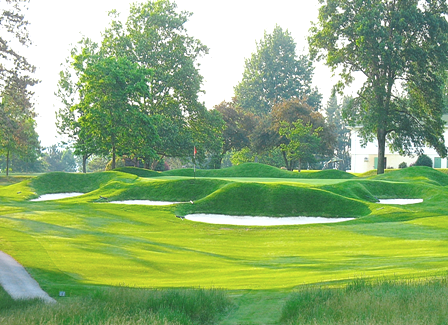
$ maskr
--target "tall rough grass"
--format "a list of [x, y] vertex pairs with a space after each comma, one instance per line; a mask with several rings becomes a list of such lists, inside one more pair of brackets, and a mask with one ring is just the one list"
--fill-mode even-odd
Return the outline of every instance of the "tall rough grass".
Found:
[[336, 324], [340, 325], [349, 324], [369, 325], [384, 324], [403, 325], [448, 324], [448, 277], [417, 282], [413, 281], [403, 282], [396, 282], [388, 280], [373, 282], [360, 279], [351, 283], [346, 287], [341, 289], [319, 288], [309, 288], [293, 293], [283, 308], [281, 323], [286, 324], [314, 324], [325, 325]]
[[152, 324], [158, 325], [167, 324], [212, 324], [231, 307], [230, 301], [222, 290], [187, 289], [147, 290], [118, 288], [98, 292], [89, 298], [69, 298], [56, 304], [45, 304], [39, 301], [12, 301], [6, 293], [0, 293], [0, 324], [5, 325], [32, 324], [47, 325], [119, 325]]

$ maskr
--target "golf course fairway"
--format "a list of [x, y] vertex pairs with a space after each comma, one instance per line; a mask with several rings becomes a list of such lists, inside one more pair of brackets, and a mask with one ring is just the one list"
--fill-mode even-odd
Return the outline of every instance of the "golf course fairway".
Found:
[[[337, 171], [293, 173], [258, 164], [246, 164], [226, 169], [209, 171], [199, 169], [194, 179], [190, 169], [160, 173], [131, 168], [90, 174], [49, 173], [26, 179], [0, 179], [0, 249], [20, 262], [48, 294], [62, 303], [78, 297], [86, 297], [103, 288], [120, 287], [162, 289], [185, 288], [223, 289], [233, 305], [215, 321], [224, 324], [273, 324], [280, 321], [281, 311], [289, 295], [304, 286], [340, 287], [356, 279], [420, 279], [447, 275], [448, 265], [448, 175], [430, 168], [414, 167], [365, 178]], [[190, 221], [180, 218], [191, 213], [204, 213], [249, 216], [287, 217], [302, 216], [355, 219], [339, 223], [277, 226], [242, 226], [211, 224]], [[122, 200], [153, 200], [185, 203], [163, 206], [112, 204], [107, 202]], [[68, 192], [85, 193], [79, 196], [51, 201], [29, 201], [42, 195]], [[377, 199], [423, 199], [421, 203], [409, 205], [380, 204]], [[65, 298], [58, 297], [60, 291], [65, 291]]]

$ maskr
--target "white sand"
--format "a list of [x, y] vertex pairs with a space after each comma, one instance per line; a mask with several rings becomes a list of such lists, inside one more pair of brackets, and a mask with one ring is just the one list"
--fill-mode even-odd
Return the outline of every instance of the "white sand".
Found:
[[379, 199], [379, 203], [384, 204], [389, 204], [404, 205], [422, 203], [423, 201], [423, 199]]
[[10, 256], [0, 251], [0, 284], [5, 290], [14, 300], [25, 299], [33, 299], [37, 298], [47, 302], [55, 303], [56, 301], [40, 288], [39, 284], [31, 277], [21, 265]]
[[212, 214], [192, 214], [184, 216], [186, 219], [193, 221], [215, 224], [235, 225], [250, 226], [266, 226], [289, 225], [317, 224], [320, 223], [334, 223], [352, 220], [355, 218], [334, 218], [312, 217], [284, 217], [280, 218], [268, 217], [246, 216], [235, 216]]
[[181, 202], [174, 202], [160, 201], [140, 200], [127, 200], [125, 201], [116, 201], [106, 202], [109, 203], [120, 204], [139, 205], [148, 205], [157, 206], [170, 205], [179, 203], [183, 203]]
[[44, 201], [55, 200], [73, 197], [82, 195], [85, 193], [72, 192], [70, 193], [63, 193], [49, 194], [45, 194], [35, 199], [29, 200], [32, 201]]

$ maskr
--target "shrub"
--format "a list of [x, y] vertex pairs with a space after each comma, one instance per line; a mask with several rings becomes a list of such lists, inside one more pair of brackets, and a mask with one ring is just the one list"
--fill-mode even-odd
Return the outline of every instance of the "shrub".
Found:
[[424, 166], [431, 167], [432, 169], [433, 165], [432, 160], [427, 155], [423, 154], [421, 155], [420, 155], [414, 165], [415, 166]]
[[399, 164], [398, 168], [400, 169], [407, 168], [408, 167], [406, 162], [403, 162]]

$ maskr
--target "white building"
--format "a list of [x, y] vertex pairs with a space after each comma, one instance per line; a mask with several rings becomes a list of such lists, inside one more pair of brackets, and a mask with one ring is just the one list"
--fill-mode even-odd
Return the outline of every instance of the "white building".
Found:
[[[361, 139], [359, 136], [359, 131], [360, 127], [355, 127], [350, 129], [351, 131], [351, 170], [348, 172], [359, 173], [363, 173], [373, 169], [377, 169], [378, 159], [378, 146], [376, 141], [373, 143], [368, 143], [366, 147], [361, 147]], [[408, 166], [417, 160], [417, 156], [411, 157], [405, 156], [401, 156], [397, 153], [391, 152], [386, 143], [386, 148], [385, 155], [386, 163], [385, 165], [387, 169], [394, 168], [392, 169], [397, 169], [400, 163], [405, 162]], [[429, 156], [433, 162], [433, 168], [448, 168], [447, 162], [447, 158], [441, 158], [434, 149], [425, 147], [423, 151], [425, 155]], [[446, 125], [444, 134], [445, 142], [448, 145], [448, 130]]]

